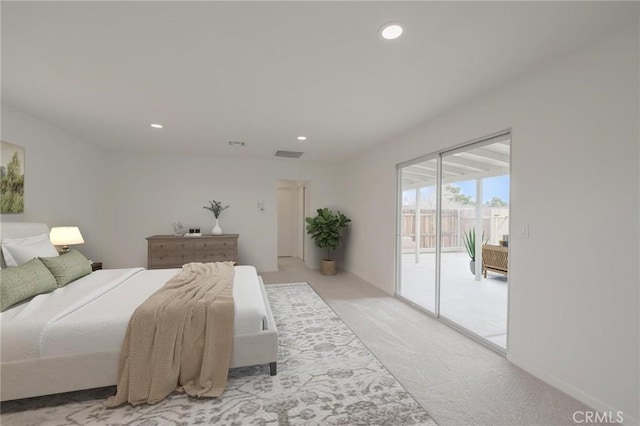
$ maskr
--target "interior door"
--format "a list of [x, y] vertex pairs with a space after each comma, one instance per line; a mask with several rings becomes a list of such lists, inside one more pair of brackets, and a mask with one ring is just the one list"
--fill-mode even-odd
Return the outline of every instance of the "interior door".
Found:
[[297, 209], [297, 203], [294, 203], [294, 192], [295, 188], [278, 188], [277, 194], [278, 212], [278, 257], [290, 257], [295, 255], [296, 242], [294, 238], [294, 231], [296, 227], [294, 209]]
[[297, 257], [302, 260], [305, 261], [304, 246], [304, 241], [306, 233], [305, 214], [305, 206], [306, 186], [302, 185], [297, 187], [297, 201], [298, 205], [297, 214]]

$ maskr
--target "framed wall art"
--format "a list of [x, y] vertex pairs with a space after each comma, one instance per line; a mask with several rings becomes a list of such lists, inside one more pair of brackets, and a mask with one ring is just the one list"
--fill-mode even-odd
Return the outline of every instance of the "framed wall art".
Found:
[[24, 213], [24, 201], [25, 155], [24, 148], [7, 142], [1, 141], [0, 162], [0, 204], [1, 208], [0, 213]]

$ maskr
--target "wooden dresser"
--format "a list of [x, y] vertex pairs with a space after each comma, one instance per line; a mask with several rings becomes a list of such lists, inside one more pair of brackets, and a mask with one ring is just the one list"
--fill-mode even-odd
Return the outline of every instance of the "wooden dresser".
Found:
[[194, 262], [205, 262], [228, 261], [237, 262], [237, 248], [238, 234], [224, 234], [222, 235], [205, 235], [197, 237], [188, 237], [168, 235], [157, 235], [145, 238], [148, 240], [148, 269], [179, 268], [185, 263]]

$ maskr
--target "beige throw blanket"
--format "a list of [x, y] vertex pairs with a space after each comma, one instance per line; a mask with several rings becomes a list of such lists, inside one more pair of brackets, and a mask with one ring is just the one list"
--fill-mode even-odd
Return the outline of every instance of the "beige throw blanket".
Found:
[[116, 394], [105, 401], [106, 407], [115, 407], [126, 402], [136, 405], [144, 403], [155, 404], [175, 390], [182, 390], [190, 395], [200, 397], [216, 397], [221, 395], [226, 385], [232, 350], [234, 314], [233, 295], [233, 284], [234, 270], [232, 262], [214, 263], [191, 263], [183, 266], [183, 271], [169, 281], [136, 309], [129, 323], [121, 353]]

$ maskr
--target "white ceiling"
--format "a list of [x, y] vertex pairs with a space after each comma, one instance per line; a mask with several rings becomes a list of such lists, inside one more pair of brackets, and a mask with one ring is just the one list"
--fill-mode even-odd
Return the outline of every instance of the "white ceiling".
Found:
[[[638, 21], [639, 2], [5, 2], [1, 3], [2, 69], [2, 100], [89, 141], [114, 149], [271, 158], [277, 149], [305, 151], [304, 160], [344, 161], [373, 146], [384, 143], [447, 110], [574, 49]], [[406, 33], [395, 42], [381, 40], [377, 34], [379, 27], [390, 20], [403, 22]], [[149, 128], [151, 122], [162, 122], [166, 127], [160, 131]], [[244, 148], [228, 146], [229, 140], [247, 142]], [[308, 142], [297, 142], [297, 135], [308, 135]]]

